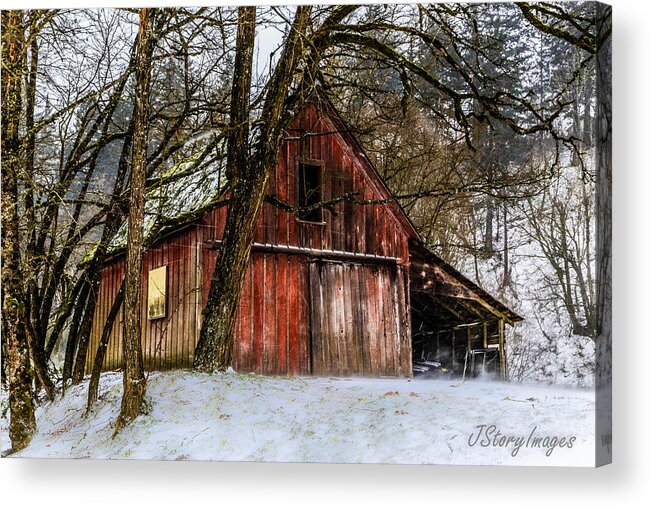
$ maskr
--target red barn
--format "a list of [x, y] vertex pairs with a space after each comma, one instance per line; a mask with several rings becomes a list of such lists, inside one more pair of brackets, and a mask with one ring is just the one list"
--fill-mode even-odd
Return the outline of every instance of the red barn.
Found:
[[[236, 371], [275, 375], [402, 376], [430, 369], [468, 375], [485, 368], [505, 377], [504, 322], [512, 324], [521, 318], [424, 247], [416, 230], [387, 188], [366, 154], [329, 102], [321, 101], [307, 104], [290, 124], [268, 187], [268, 198], [261, 212], [239, 306], [235, 334], [233, 367]], [[190, 367], [228, 208], [220, 197], [223, 168], [218, 160], [185, 177], [181, 164], [178, 179], [148, 194], [145, 232], [153, 241], [143, 257], [143, 289], [142, 342], [146, 369]], [[103, 270], [86, 365], [92, 365], [106, 320], [124, 275], [123, 236], [119, 232]], [[103, 368], [116, 370], [122, 366], [122, 309], [113, 325]], [[336, 200], [332, 205], [299, 215], [286, 209]]]

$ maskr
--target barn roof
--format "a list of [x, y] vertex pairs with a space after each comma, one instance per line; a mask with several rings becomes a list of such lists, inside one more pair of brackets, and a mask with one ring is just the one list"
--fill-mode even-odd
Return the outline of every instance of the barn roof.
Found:
[[[491, 314], [505, 320], [511, 324], [525, 319], [461, 273], [430, 250], [421, 241], [411, 241], [410, 246], [410, 255], [412, 275], [411, 280], [411, 289], [425, 293], [431, 293], [435, 298], [446, 297], [464, 301], [466, 308], [480, 316]], [[436, 274], [436, 270], [445, 274], [445, 280], [441, 280]], [[439, 288], [441, 284], [446, 286], [444, 291]]]
[[[145, 195], [144, 241], [149, 242], [195, 219], [200, 215], [218, 205], [227, 203], [223, 196], [226, 187], [225, 166], [226, 160], [224, 150], [218, 147], [210, 158], [202, 160], [198, 153], [177, 164], [163, 174], [156, 180], [149, 180], [150, 188]], [[126, 219], [108, 245], [107, 253], [114, 254], [126, 249], [128, 224]], [[86, 255], [81, 264], [86, 264], [96, 252], [96, 245]]]
[[[147, 192], [145, 201], [144, 237], [146, 241], [165, 232], [169, 229], [193, 219], [199, 214], [211, 208], [223, 200], [221, 197], [226, 186], [225, 169], [225, 157], [214, 158], [210, 163], [196, 167], [196, 161], [193, 157], [177, 165], [162, 176], [159, 183], [154, 182], [153, 188]], [[115, 251], [126, 247], [127, 235], [127, 223], [125, 220], [109, 245], [109, 251]]]

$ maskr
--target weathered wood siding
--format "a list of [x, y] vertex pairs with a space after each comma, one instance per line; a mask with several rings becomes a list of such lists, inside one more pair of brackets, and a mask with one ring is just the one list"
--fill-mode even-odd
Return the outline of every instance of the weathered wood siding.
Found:
[[411, 376], [411, 356], [408, 303], [405, 295], [402, 269], [395, 266], [367, 266], [354, 263], [317, 262], [309, 263], [312, 343], [313, 374], [320, 376], [334, 375], [343, 376], [354, 375], [377, 376]]
[[[408, 308], [408, 234], [388, 204], [358, 204], [349, 199], [323, 210], [323, 224], [298, 221], [294, 214], [267, 202], [263, 206], [257, 228], [252, 258], [248, 268], [238, 313], [233, 362], [235, 370], [272, 374], [290, 374], [392, 376], [411, 376], [410, 315]], [[366, 159], [344, 135], [342, 129], [313, 106], [308, 106], [292, 123], [279, 153], [277, 167], [270, 180], [267, 193], [290, 206], [298, 205], [298, 169], [301, 161], [322, 162], [321, 199], [326, 202], [349, 193], [357, 201], [378, 201], [388, 198], [389, 194]], [[400, 259], [401, 265], [378, 265], [373, 262], [318, 261], [309, 255], [256, 252], [256, 245], [282, 245], [320, 250], [368, 254]], [[222, 236], [227, 208], [217, 208], [205, 216], [202, 223], [205, 245], [212, 244]], [[218, 249], [205, 248], [204, 253], [204, 304], [207, 296]]]
[[[192, 227], [163, 239], [155, 244], [144, 254], [142, 275], [143, 289], [142, 311], [143, 339], [142, 343], [145, 366], [149, 371], [182, 367], [191, 365], [193, 352], [198, 338], [201, 304], [201, 272], [200, 265], [202, 259], [199, 241], [200, 234], [197, 228]], [[122, 255], [102, 270], [98, 303], [95, 313], [86, 367], [91, 367], [108, 313], [124, 276], [124, 259]], [[162, 266], [167, 266], [167, 306], [166, 317], [152, 320], [147, 319], [147, 287], [149, 271]], [[103, 368], [107, 370], [122, 368], [123, 307], [114, 323]]]
[[[247, 268], [236, 321], [233, 366], [235, 371], [290, 375], [311, 374], [309, 320], [309, 295], [307, 281], [307, 260], [306, 256], [253, 252]], [[203, 304], [206, 304], [212, 273], [219, 252], [215, 248], [204, 248], [204, 265]]]
[[[374, 174], [374, 170], [359, 151], [345, 139], [340, 127], [334, 124], [329, 117], [319, 113], [315, 106], [309, 105], [291, 124], [287, 134], [288, 138], [281, 147], [276, 170], [270, 179], [267, 194], [291, 205], [297, 205], [298, 195], [297, 183], [299, 162], [303, 160], [323, 162], [321, 200], [328, 201], [344, 195], [357, 193], [352, 198], [358, 201], [387, 199], [391, 195]], [[292, 213], [282, 210], [270, 203], [264, 203], [255, 240], [259, 243], [277, 244], [319, 249], [373, 254], [400, 258], [408, 262], [408, 237], [391, 207], [396, 203], [360, 205], [348, 200], [336, 204], [330, 209], [323, 209], [323, 225], [298, 221]]]

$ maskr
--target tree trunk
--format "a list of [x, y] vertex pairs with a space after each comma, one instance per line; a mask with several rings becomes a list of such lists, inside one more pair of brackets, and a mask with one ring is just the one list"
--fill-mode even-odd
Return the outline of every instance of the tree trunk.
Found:
[[85, 374], [86, 359], [94, 314], [94, 310], [97, 300], [97, 296], [99, 288], [99, 272], [94, 272], [90, 275], [94, 278], [89, 283], [89, 287], [88, 296], [80, 326], [78, 329], [78, 334], [75, 338], [76, 342], [76, 355], [74, 365], [72, 372], [72, 383], [76, 385], [82, 381]]
[[255, 227], [263, 202], [267, 182], [276, 163], [284, 129], [291, 118], [289, 89], [301, 58], [305, 53], [303, 38], [310, 20], [311, 6], [299, 6], [297, 10], [281, 56], [267, 84], [265, 99], [254, 146], [250, 146], [247, 138], [249, 117], [249, 101], [252, 60], [252, 48], [255, 36], [255, 8], [240, 8], [238, 20], [238, 33], [232, 103], [231, 118], [238, 118], [237, 123], [232, 124], [228, 155], [230, 172], [233, 179], [225, 228], [218, 257], [213, 274], [199, 340], [194, 354], [194, 367], [205, 372], [228, 367], [232, 358], [235, 318], [247, 265], [255, 234]]
[[[27, 220], [27, 233], [31, 245], [36, 232], [36, 222], [34, 206], [35, 164], [35, 146], [34, 115], [36, 98], [38, 70], [38, 59], [39, 53], [37, 24], [40, 17], [40, 11], [30, 11], [29, 16], [29, 35], [30, 43], [29, 48], [30, 60], [27, 74], [25, 95], [26, 99], [25, 121], [26, 139], [24, 146], [24, 203]], [[37, 286], [37, 271], [32, 252], [28, 249], [25, 259], [25, 310], [24, 326], [30, 350], [30, 354], [38, 382], [44, 389], [49, 400], [53, 401], [55, 393], [55, 386], [49, 375], [48, 366], [48, 357], [45, 353], [45, 333], [38, 317], [38, 312], [33, 304]], [[43, 327], [47, 328], [47, 321]]]
[[503, 287], [508, 287], [511, 283], [511, 279], [509, 259], [508, 227], [507, 224], [507, 201], [505, 200], [503, 204], [503, 265], [504, 269], [503, 278]]
[[69, 328], [66, 346], [62, 376], [63, 391], [65, 392], [68, 382], [72, 378], [75, 358], [75, 353], [77, 349], [77, 342], [79, 331], [83, 317], [84, 311], [87, 307], [87, 300], [90, 289], [90, 283], [84, 279], [84, 275], [82, 275], [82, 285], [78, 299]]
[[74, 309], [74, 304], [78, 297], [85, 282], [84, 278], [80, 277], [75, 284], [72, 290], [68, 293], [67, 298], [63, 303], [57, 314], [56, 320], [53, 329], [48, 338], [45, 350], [45, 357], [49, 360], [59, 340], [60, 340], [67, 322]]
[[[231, 194], [229, 211], [222, 242], [212, 279], [199, 340], [194, 354], [194, 367], [203, 371], [224, 369], [231, 365], [236, 311], [256, 228], [255, 227], [263, 201], [264, 191], [270, 172], [269, 168], [264, 170], [254, 181], [243, 179], [238, 180]], [[229, 234], [225, 231], [241, 231]]]
[[154, 33], [154, 11], [143, 7], [140, 11], [140, 24], [137, 53], [135, 94], [136, 104], [134, 117], [135, 121], [130, 193], [130, 210], [128, 222], [124, 304], [125, 308], [125, 318], [123, 350], [125, 363], [123, 381], [124, 388], [120, 413], [116, 422], [114, 436], [139, 415], [142, 410], [146, 388], [146, 379], [144, 375], [141, 338], [142, 328], [142, 286], [141, 277], [142, 269], [145, 179], [146, 175], [147, 145], [150, 81], [152, 62], [152, 56], [156, 40]]
[[488, 253], [492, 253], [494, 250], [493, 246], [494, 236], [493, 230], [494, 212], [494, 207], [493, 202], [489, 199], [487, 199], [486, 210], [486, 220], [484, 237], [483, 242], [483, 250]]
[[87, 402], [87, 412], [91, 410], [98, 397], [98, 392], [100, 376], [113, 326], [118, 314], [124, 300], [124, 280], [112, 305], [103, 328], [102, 335], [96, 353], [94, 360], [93, 367], [89, 384]]
[[21, 313], [23, 314], [21, 325], [23, 333], [27, 340], [36, 380], [38, 380], [37, 388], [35, 391], [36, 396], [40, 391], [38, 384], [43, 388], [49, 401], [53, 401], [55, 397], [55, 387], [53, 382], [48, 373], [47, 362], [43, 345], [40, 341], [36, 333], [28, 321], [28, 317], [24, 309]]
[[33, 316], [38, 315], [36, 302], [38, 287], [37, 267], [31, 246], [35, 243], [36, 233], [36, 219], [34, 203], [34, 187], [35, 147], [36, 139], [34, 125], [34, 117], [36, 97], [36, 85], [38, 74], [38, 60], [39, 50], [36, 26], [40, 11], [30, 11], [29, 16], [30, 58], [30, 66], [26, 81], [26, 98], [25, 121], [26, 138], [24, 146], [25, 153], [24, 166], [24, 204], [26, 217], [27, 245], [25, 257], [25, 265], [32, 275], [27, 282], [26, 293], [26, 314], [34, 323], [39, 319]]
[[236, 311], [245, 271], [254, 237], [255, 225], [258, 218], [267, 177], [263, 176], [250, 181], [251, 172], [248, 151], [250, 96], [256, 21], [256, 7], [241, 7], [238, 11], [238, 26], [230, 111], [230, 133], [228, 141], [228, 157], [227, 172], [232, 188], [225, 231], [240, 231], [241, 235], [224, 233], [222, 245], [213, 275], [199, 340], [194, 355], [194, 367], [201, 370], [225, 369], [231, 362]]
[[21, 165], [19, 129], [19, 118], [21, 110], [21, 81], [23, 73], [24, 39], [22, 11], [2, 11], [2, 154], [3, 158], [2, 177], [2, 299], [3, 322], [2, 337], [6, 345], [6, 369], [9, 392], [10, 421], [9, 432], [13, 451], [21, 450], [28, 445], [36, 429], [32, 388], [33, 374], [30, 364], [27, 339], [23, 324], [25, 299], [22, 289], [22, 279], [20, 267], [18, 197], [18, 174]]

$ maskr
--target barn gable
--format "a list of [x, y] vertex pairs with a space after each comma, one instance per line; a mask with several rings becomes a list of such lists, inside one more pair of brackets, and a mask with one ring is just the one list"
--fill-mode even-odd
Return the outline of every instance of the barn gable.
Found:
[[366, 152], [345, 121], [338, 112], [330, 100], [322, 93], [316, 92], [317, 96], [315, 100], [316, 107], [317, 107], [326, 114], [334, 129], [348, 148], [361, 163], [363, 171], [367, 174], [368, 178], [374, 182], [377, 188], [378, 199], [384, 202], [404, 229], [405, 233], [413, 240], [420, 240], [420, 236], [415, 227], [404, 210], [403, 210], [398, 201], [392, 198], [392, 193], [368, 156]]
[[[346, 375], [352, 374], [410, 376], [409, 318], [407, 286], [410, 239], [416, 231], [387, 204], [388, 192], [366, 158], [352, 148], [340, 127], [332, 120], [331, 113], [312, 101], [292, 120], [279, 153], [277, 165], [268, 184], [266, 200], [260, 214], [238, 314], [233, 367], [241, 371]], [[203, 279], [210, 280], [226, 218], [226, 209], [216, 209], [205, 215], [202, 225], [205, 249]], [[302, 217], [294, 208], [301, 206], [300, 173], [306, 165], [318, 171], [319, 200], [326, 203], [318, 217]], [[369, 315], [378, 315], [378, 322], [363, 320]], [[210, 285], [204, 283], [204, 302]]]

